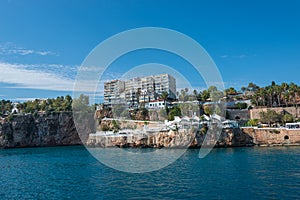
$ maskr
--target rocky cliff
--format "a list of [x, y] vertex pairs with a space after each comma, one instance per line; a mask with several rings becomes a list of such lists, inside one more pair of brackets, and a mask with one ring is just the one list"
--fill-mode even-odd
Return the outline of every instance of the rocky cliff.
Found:
[[[71, 112], [61, 112], [57, 113], [45, 114], [30, 115], [32, 114], [22, 115], [14, 115], [8, 119], [4, 120], [0, 123], [0, 148], [28, 147], [58, 146], [63, 145], [77, 145], [82, 144], [81, 140], [78, 135], [73, 119], [73, 116]], [[91, 126], [87, 126], [81, 128], [83, 135], [95, 131]]]
[[[124, 147], [152, 147], [156, 148], [167, 147], [186, 147], [187, 145], [193, 148], [199, 148], [203, 142], [206, 135], [203, 132], [194, 130], [189, 132], [181, 130], [177, 131], [159, 132], [149, 134], [133, 135], [131, 136], [121, 135], [110, 137], [104, 136], [88, 135], [96, 131], [93, 118], [89, 119], [84, 115], [77, 132], [74, 122], [72, 112], [61, 112], [57, 113], [32, 115], [15, 115], [7, 119], [0, 121], [0, 148], [31, 147], [78, 145], [84, 143], [90, 146], [111, 147], [115, 146]], [[211, 133], [211, 138], [207, 141], [207, 145], [216, 143], [215, 147], [230, 147], [256, 145], [266, 146], [281, 145], [300, 145], [300, 130], [274, 129], [242, 128], [244, 129], [235, 128], [237, 129], [223, 129], [219, 138]], [[121, 128], [142, 128], [146, 123], [142, 121], [137, 123], [126, 122]], [[112, 125], [107, 124], [108, 128]], [[81, 133], [79, 138], [78, 132]], [[151, 128], [151, 124], [147, 125]]]
[[278, 129], [274, 128], [242, 128], [242, 131], [248, 135], [252, 138], [253, 138], [253, 143], [259, 146], [269, 146], [288, 145], [300, 145], [300, 130], [298, 129], [288, 129], [282, 128]]
[[[148, 134], [119, 135], [114, 136], [94, 135], [90, 135], [86, 145], [93, 147], [149, 147], [160, 148], [164, 147], [175, 148], [182, 148], [186, 147], [195, 148], [200, 148], [205, 138], [206, 134], [198, 132], [180, 130], [178, 131], [159, 132]], [[247, 146], [252, 145], [252, 138], [248, 135], [244, 133], [239, 129], [223, 129], [221, 134], [219, 138], [217, 138], [217, 135], [211, 134], [209, 138], [204, 145], [215, 145], [215, 147], [236, 147]]]

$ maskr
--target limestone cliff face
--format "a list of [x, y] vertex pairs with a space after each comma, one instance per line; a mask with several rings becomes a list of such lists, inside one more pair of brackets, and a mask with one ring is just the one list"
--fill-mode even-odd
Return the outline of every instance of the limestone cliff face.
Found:
[[248, 135], [253, 138], [253, 140], [254, 144], [262, 146], [284, 145], [300, 145], [300, 130], [298, 129], [284, 129], [260, 128], [243, 128], [242, 131], [246, 133]]
[[[29, 147], [57, 146], [87, 144], [90, 146], [105, 147], [145, 147], [160, 148], [164, 147], [177, 148], [185, 147], [198, 148], [202, 145], [208, 145], [215, 144], [215, 147], [231, 147], [255, 145], [263, 145], [267, 146], [276, 145], [291, 145], [300, 144], [300, 130], [274, 129], [240, 128], [232, 129], [223, 129], [219, 138], [215, 134], [210, 134], [211, 137], [203, 144], [206, 135], [201, 132], [193, 130], [188, 131], [184, 130], [161, 132], [156, 132], [148, 134], [138, 134], [129, 136], [125, 135], [112, 136], [114, 137], [90, 135], [88, 134], [96, 132], [93, 117], [88, 117], [84, 116], [81, 120], [77, 131], [74, 122], [72, 112], [61, 112], [59, 113], [32, 115], [15, 115], [9, 120], [0, 121], [0, 148]], [[120, 124], [120, 128], [127, 129], [142, 129], [145, 124], [142, 120], [141, 122], [128, 122]], [[112, 123], [105, 124], [110, 128], [113, 128]], [[153, 124], [149, 124], [148, 127], [152, 128]], [[104, 121], [101, 125], [105, 125]], [[78, 135], [79, 131], [80, 137]]]
[[[195, 148], [200, 148], [205, 138], [205, 134], [198, 133], [190, 131], [188, 132], [182, 130], [180, 131], [176, 131], [160, 132], [148, 134], [144, 134], [126, 135], [108, 136], [90, 135], [90, 136], [87, 142], [87, 146], [98, 147], [149, 147], [160, 148], [164, 147], [175, 148], [182, 148], [186, 147]], [[221, 134], [219, 138], [217, 138], [217, 135], [211, 134], [209, 138], [204, 145], [215, 145], [215, 147], [230, 147], [247, 146], [252, 145], [252, 138], [250, 137], [239, 129], [223, 129]]]
[[[59, 112], [61, 113], [44, 114], [40, 114], [36, 116], [30, 115], [17, 115], [13, 116], [10, 120], [6, 120], [0, 123], [0, 148], [27, 147], [57, 146], [62, 145], [75, 145], [82, 144], [81, 140], [79, 137], [74, 124], [72, 112]], [[87, 127], [83, 127], [82, 130], [88, 135], [93, 129]]]

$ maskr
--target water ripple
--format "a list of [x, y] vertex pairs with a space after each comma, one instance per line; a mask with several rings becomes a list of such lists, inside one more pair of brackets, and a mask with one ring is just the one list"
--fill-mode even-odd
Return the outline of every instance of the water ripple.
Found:
[[83, 147], [57, 147], [53, 148], [13, 149], [0, 151], [0, 199], [244, 199], [297, 199], [300, 195], [300, 168], [299, 147], [249, 148], [221, 149], [214, 149], [205, 159], [198, 159], [198, 150], [189, 150], [176, 162], [161, 170], [142, 174], [132, 174], [116, 171], [103, 165], [90, 156]]

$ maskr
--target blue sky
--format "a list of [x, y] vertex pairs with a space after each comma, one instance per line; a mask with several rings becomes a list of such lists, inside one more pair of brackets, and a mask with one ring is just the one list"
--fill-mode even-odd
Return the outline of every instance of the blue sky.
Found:
[[[172, 29], [186, 34], [202, 45], [210, 55], [220, 70], [226, 87], [234, 86], [238, 89], [249, 82], [254, 82], [261, 86], [267, 85], [273, 80], [279, 83], [284, 81], [300, 84], [299, 78], [300, 66], [300, 1], [295, 0], [275, 1], [242, 0], [206, 1], [164, 1], [160, 0], [144, 1], [103, 1], [29, 0], [25, 1], [1, 0], [0, 8], [0, 98], [20, 100], [31, 98], [38, 98], [55, 97], [60, 95], [71, 94], [78, 67], [93, 48], [105, 39], [125, 30], [142, 27], [162, 27]], [[120, 59], [116, 64], [115, 71], [121, 70], [126, 65], [133, 65], [151, 62], [157, 62], [170, 65], [174, 64], [174, 68], [184, 67], [184, 63], [180, 63], [179, 59], [159, 52], [145, 52], [134, 55], [128, 55], [127, 59]]]

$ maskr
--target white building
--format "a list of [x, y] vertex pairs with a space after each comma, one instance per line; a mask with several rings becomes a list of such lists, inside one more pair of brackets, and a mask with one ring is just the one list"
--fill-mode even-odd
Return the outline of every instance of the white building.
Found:
[[[153, 100], [155, 101], [146, 102], [145, 104], [145, 108], [150, 109], [161, 109], [165, 108], [165, 105], [164, 100]], [[173, 106], [172, 105], [170, 102], [166, 101], [167, 106], [169, 107]]]
[[169, 99], [176, 99], [176, 81], [174, 77], [168, 74], [161, 74], [159, 75], [154, 75], [143, 77], [138, 77], [123, 81], [119, 80], [115, 80], [104, 83], [104, 104], [110, 106], [115, 103], [123, 100], [129, 107], [137, 107], [140, 103], [153, 101], [159, 99], [161, 94], [166, 91], [169, 95]]
[[125, 86], [124, 82], [119, 80], [111, 80], [113, 81], [105, 82], [104, 85], [104, 105], [109, 106], [120, 103], [121, 99], [121, 94], [124, 92]]

